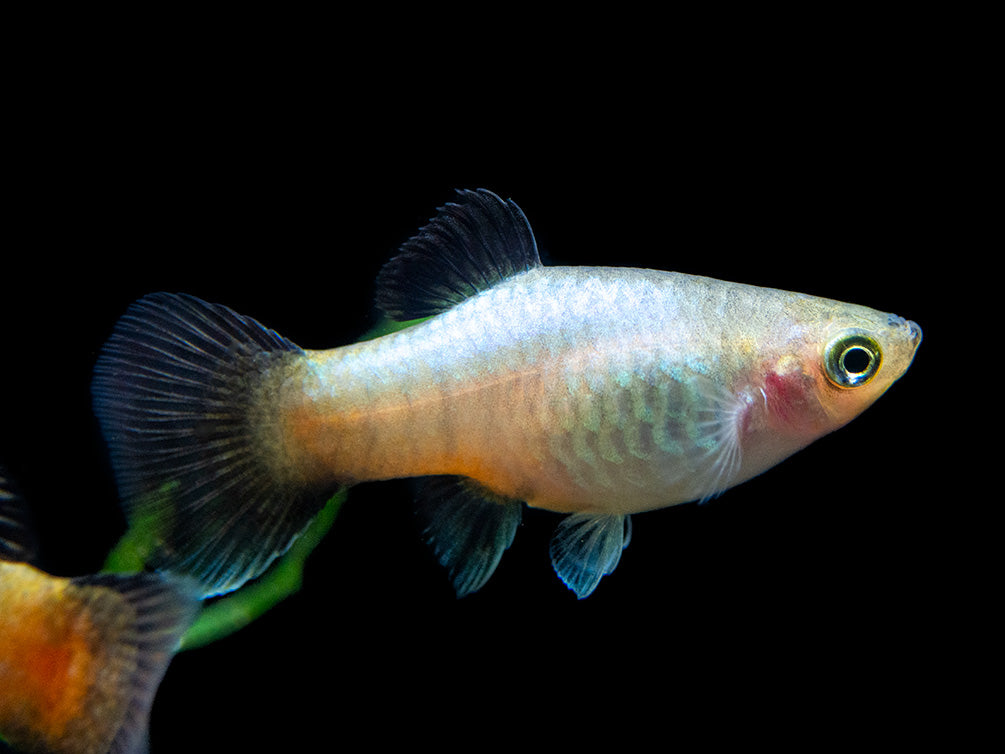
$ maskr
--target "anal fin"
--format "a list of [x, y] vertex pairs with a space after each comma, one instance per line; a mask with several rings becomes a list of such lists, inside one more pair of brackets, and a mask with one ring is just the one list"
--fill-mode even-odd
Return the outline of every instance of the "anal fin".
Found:
[[470, 479], [456, 476], [437, 476], [423, 479], [416, 500], [416, 508], [424, 538], [431, 547], [440, 564], [446, 568], [458, 597], [463, 597], [480, 589], [493, 574], [504, 552], [511, 544], [522, 515], [522, 502], [499, 497]]

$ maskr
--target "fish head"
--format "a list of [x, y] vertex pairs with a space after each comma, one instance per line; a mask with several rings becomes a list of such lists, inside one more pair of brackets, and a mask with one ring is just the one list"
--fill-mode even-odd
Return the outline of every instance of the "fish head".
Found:
[[922, 339], [922, 329], [914, 322], [895, 315], [869, 311], [869, 317], [857, 316], [835, 323], [818, 351], [818, 399], [835, 428], [842, 426], [865, 410], [908, 370]]
[[863, 307], [817, 299], [813, 303], [813, 316], [803, 318], [783, 356], [775, 361], [766, 372], [764, 395], [771, 422], [798, 433], [818, 437], [843, 426], [864, 411], [907, 371], [922, 340], [922, 329], [914, 322], [898, 316]]

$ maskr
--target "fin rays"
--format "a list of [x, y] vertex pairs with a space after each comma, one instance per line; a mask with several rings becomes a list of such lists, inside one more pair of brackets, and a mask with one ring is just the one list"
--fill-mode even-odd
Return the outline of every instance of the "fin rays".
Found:
[[458, 597], [463, 597], [480, 589], [493, 574], [504, 552], [511, 544], [521, 519], [522, 503], [499, 498], [475, 483], [462, 477], [431, 477], [422, 481], [416, 501], [416, 509], [424, 537], [439, 561], [447, 570]]
[[703, 380], [703, 391], [706, 399], [700, 420], [697, 425], [701, 435], [699, 446], [705, 448], [701, 461], [704, 489], [698, 501], [703, 503], [716, 497], [732, 485], [742, 461], [741, 432], [744, 418], [750, 405], [743, 397], [730, 393], [707, 380]]
[[30, 562], [37, 552], [37, 543], [29, 521], [28, 511], [22, 498], [15, 492], [12, 484], [5, 477], [0, 468], [0, 559], [15, 562]]
[[95, 409], [109, 448], [123, 504], [130, 522], [140, 517], [152, 522], [159, 545], [150, 565], [192, 576], [204, 582], [207, 596], [229, 591], [257, 575], [286, 550], [320, 508], [330, 489], [287, 486], [270, 471], [257, 434], [267, 417], [258, 404], [258, 388], [268, 370], [283, 358], [301, 353], [297, 346], [252, 320], [223, 307], [183, 295], [153, 294], [135, 303], [119, 322], [96, 365], [93, 389]]
[[631, 531], [631, 520], [629, 516], [610, 514], [590, 514], [576, 513], [563, 519], [552, 537], [550, 551], [553, 566], [558, 576], [581, 599], [590, 595], [598, 585], [603, 576], [612, 573], [620, 561], [621, 552], [629, 544]]
[[438, 314], [505, 279], [540, 265], [540, 259], [532, 230], [522, 210], [512, 201], [504, 201], [492, 192], [482, 189], [477, 191], [458, 191], [458, 201], [448, 203], [439, 209], [438, 215], [401, 246], [400, 253], [383, 267], [377, 281], [377, 306], [394, 319], [402, 321]]

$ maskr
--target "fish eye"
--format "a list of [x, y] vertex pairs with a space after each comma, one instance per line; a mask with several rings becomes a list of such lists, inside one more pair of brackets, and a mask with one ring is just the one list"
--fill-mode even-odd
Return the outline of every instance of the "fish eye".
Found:
[[861, 331], [850, 331], [842, 334], [829, 343], [824, 354], [824, 369], [829, 380], [838, 387], [853, 388], [867, 384], [877, 373], [881, 365], [882, 357], [880, 346], [873, 338]]

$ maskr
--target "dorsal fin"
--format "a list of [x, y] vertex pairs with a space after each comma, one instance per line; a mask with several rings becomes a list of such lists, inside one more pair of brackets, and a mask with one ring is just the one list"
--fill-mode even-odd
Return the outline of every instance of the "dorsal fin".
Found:
[[438, 314], [505, 279], [541, 265], [538, 250], [530, 225], [521, 209], [511, 200], [504, 200], [487, 189], [457, 191], [458, 199], [438, 209], [438, 215], [401, 246], [398, 255], [385, 265], [378, 276], [376, 305], [391, 318], [402, 321]]
[[0, 559], [15, 562], [30, 562], [37, 553], [37, 544], [31, 524], [27, 506], [0, 469]]

